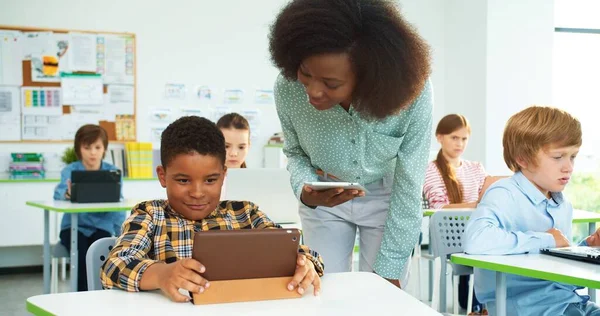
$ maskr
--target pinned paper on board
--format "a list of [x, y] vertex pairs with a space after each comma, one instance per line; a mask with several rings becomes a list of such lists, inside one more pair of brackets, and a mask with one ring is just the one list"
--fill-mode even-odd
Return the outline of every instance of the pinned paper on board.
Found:
[[68, 65], [69, 55], [69, 42], [67, 34], [52, 33], [50, 39], [50, 45], [45, 49], [43, 53], [32, 53], [30, 58], [31, 62], [31, 78], [32, 82], [60, 82], [60, 72], [69, 72]]
[[129, 85], [108, 85], [107, 90], [107, 99], [105, 105], [106, 110], [111, 112], [116, 115], [124, 114], [127, 115], [134, 115], [134, 90], [133, 86]]
[[54, 46], [52, 40], [53, 32], [24, 32], [23, 35], [22, 59], [29, 60], [34, 56], [52, 55], [54, 50]]
[[173, 119], [172, 113], [170, 109], [166, 109], [159, 108], [151, 110], [150, 119], [154, 122], [156, 123], [169, 124]]
[[67, 74], [63, 73], [61, 76], [61, 83], [63, 103], [67, 105], [101, 105], [104, 103], [103, 94], [103, 84], [101, 76], [98, 74]]
[[196, 94], [198, 99], [201, 101], [207, 102], [212, 100], [212, 92], [209, 86], [199, 86], [197, 89]]
[[166, 85], [165, 83], [165, 93], [164, 95], [165, 99], [174, 99], [181, 100], [185, 99], [186, 95], [186, 88], [184, 84], [167, 83]]
[[244, 91], [240, 89], [228, 89], [224, 91], [224, 103], [229, 104], [237, 104], [242, 103], [244, 94]]
[[69, 45], [70, 55], [68, 61], [70, 71], [96, 72], [97, 68], [97, 54], [96, 49], [97, 41], [96, 39], [97, 35], [88, 33], [81, 33], [69, 32]]
[[212, 115], [212, 121], [217, 122], [220, 118], [226, 114], [231, 113], [231, 108], [226, 106], [218, 106], [213, 110]]
[[165, 130], [165, 127], [152, 127], [151, 130], [151, 142], [160, 144], [162, 132]]
[[255, 92], [255, 100], [254, 100], [256, 104], [273, 104], [274, 102], [274, 94], [272, 89], [256, 89]]
[[22, 112], [25, 114], [61, 115], [62, 113], [61, 89], [57, 87], [21, 87], [22, 97], [21, 95]]
[[256, 141], [259, 135], [260, 135], [261, 123], [261, 113], [259, 110], [255, 109], [247, 109], [240, 111], [240, 115], [242, 115], [248, 122], [250, 127], [251, 133], [250, 133], [252, 141]]
[[60, 119], [61, 119], [61, 134], [63, 139], [74, 139], [77, 130], [82, 126], [87, 124], [91, 124], [98, 125], [99, 121], [103, 119], [103, 112], [89, 112], [90, 110], [94, 110], [87, 107], [74, 107], [71, 113], [67, 115], [63, 115]]
[[23, 49], [24, 41], [22, 32], [18, 31], [14, 31], [0, 30], [0, 85], [6, 85], [21, 86], [23, 83], [22, 63], [23, 55]]
[[62, 132], [61, 127], [62, 106], [60, 88], [50, 87], [21, 87], [21, 110], [22, 116], [21, 120], [22, 140], [40, 140], [61, 139]]
[[122, 141], [133, 141], [136, 139], [135, 124], [135, 118], [131, 115], [117, 115], [115, 122], [116, 136], [117, 140]]
[[197, 108], [180, 108], [180, 112], [181, 116], [193, 116], [204, 117], [204, 114], [202, 110]]
[[0, 86], [0, 140], [7, 141], [20, 140], [21, 134], [21, 121], [20, 123], [21, 110], [19, 102], [19, 98], [20, 92], [18, 87], [4, 87]]
[[97, 64], [97, 72], [103, 75], [104, 83], [127, 84], [134, 84], [134, 45], [132, 36], [101, 34], [96, 38]]

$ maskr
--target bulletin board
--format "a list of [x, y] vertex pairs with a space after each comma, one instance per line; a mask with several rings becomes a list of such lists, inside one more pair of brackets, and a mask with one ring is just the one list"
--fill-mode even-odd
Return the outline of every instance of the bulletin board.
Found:
[[117, 142], [136, 141], [136, 41], [134, 33], [124, 33], [6, 26], [0, 25], [0, 142], [72, 142], [76, 131], [81, 126], [87, 124], [98, 124], [106, 130], [110, 141]]

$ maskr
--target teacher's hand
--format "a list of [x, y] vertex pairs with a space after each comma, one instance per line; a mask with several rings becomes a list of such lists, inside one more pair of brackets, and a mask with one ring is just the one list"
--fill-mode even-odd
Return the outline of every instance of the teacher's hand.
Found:
[[301, 196], [301, 200], [305, 205], [314, 207], [319, 206], [333, 207], [346, 202], [356, 197], [361, 197], [365, 195], [364, 191], [353, 189], [346, 189], [337, 188], [325, 190], [321, 190], [317, 191], [307, 186], [304, 186]]

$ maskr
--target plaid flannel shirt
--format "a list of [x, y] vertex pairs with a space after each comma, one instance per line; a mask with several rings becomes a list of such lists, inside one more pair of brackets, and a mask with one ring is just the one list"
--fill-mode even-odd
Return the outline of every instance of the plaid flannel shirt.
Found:
[[[124, 223], [122, 233], [102, 268], [101, 279], [103, 287], [109, 289], [115, 287], [130, 291], [139, 291], [140, 281], [145, 270], [151, 265], [157, 262], [173, 263], [180, 258], [192, 258], [193, 233], [198, 231], [244, 229], [259, 229], [282, 228], [271, 220], [251, 202], [241, 201], [221, 201], [217, 209], [205, 218], [199, 221], [188, 220], [172, 209], [167, 200], [154, 200], [140, 203], [134, 207], [130, 216]], [[322, 276], [324, 269], [323, 261], [319, 254], [302, 244], [297, 251], [306, 255], [307, 259], [312, 261], [318, 274]]]

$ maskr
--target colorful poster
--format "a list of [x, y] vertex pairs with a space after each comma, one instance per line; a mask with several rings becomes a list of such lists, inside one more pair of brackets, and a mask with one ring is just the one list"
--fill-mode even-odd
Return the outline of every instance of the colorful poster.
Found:
[[242, 103], [244, 94], [244, 91], [240, 89], [228, 89], [224, 91], [224, 103], [227, 104], [238, 104]]
[[184, 84], [168, 83], [166, 84], [165, 85], [165, 90], [164, 95], [165, 99], [173, 99], [182, 100], [186, 98], [186, 88]]

